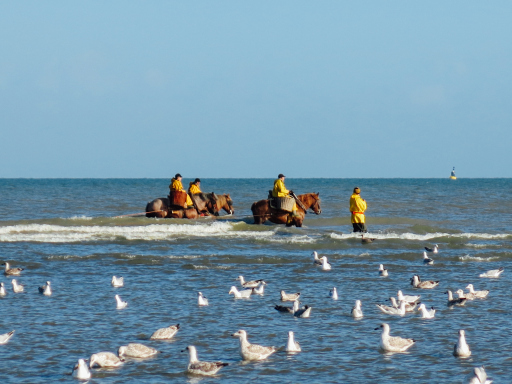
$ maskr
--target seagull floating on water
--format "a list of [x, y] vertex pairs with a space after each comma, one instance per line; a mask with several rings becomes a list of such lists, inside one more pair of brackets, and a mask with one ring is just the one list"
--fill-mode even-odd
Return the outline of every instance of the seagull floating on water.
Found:
[[397, 295], [398, 301], [404, 301], [408, 303], [413, 304], [419, 301], [421, 297], [420, 295], [404, 295], [401, 290], [398, 290]]
[[11, 339], [15, 332], [15, 330], [14, 330], [4, 334], [0, 335], [0, 345], [5, 344]]
[[484, 367], [475, 367], [473, 373], [473, 375], [468, 383], [469, 384], [492, 384], [492, 380], [487, 380], [487, 375], [485, 371]]
[[266, 282], [262, 281], [260, 286], [256, 288], [252, 288], [252, 292], [253, 294], [262, 295], [263, 297], [264, 293], [264, 288], [266, 284]]
[[286, 352], [300, 352], [301, 350], [300, 344], [294, 339], [294, 332], [290, 331], [288, 333], [288, 339], [286, 348]]
[[125, 360], [120, 358], [111, 352], [97, 352], [99, 353], [92, 354], [89, 359], [89, 367], [92, 368], [96, 365], [102, 368], [113, 368], [121, 366]]
[[122, 300], [119, 295], [115, 295], [116, 303], [117, 303], [116, 306], [117, 309], [124, 309], [127, 305], [128, 304], [127, 302]]
[[447, 294], [448, 294], [448, 299], [447, 306], [450, 307], [457, 305], [458, 306], [464, 306], [467, 299], [465, 298], [458, 298], [454, 299], [451, 291], [449, 290], [444, 293]]
[[322, 258], [321, 256], [322, 264], [321, 266], [322, 270], [331, 270], [331, 267], [332, 269], [330, 262], [329, 264], [326, 256], [323, 256]]
[[281, 290], [280, 293], [281, 297], [281, 301], [295, 301], [299, 299], [300, 297], [300, 292], [295, 293], [291, 294], [285, 294], [287, 293], [283, 290]]
[[423, 248], [427, 251], [425, 252], [434, 253], [438, 253], [438, 248], [439, 248], [438, 244], [434, 244], [436, 245], [432, 248], [425, 247]]
[[471, 293], [469, 293], [465, 294], [462, 289], [458, 289], [455, 293], [457, 294], [459, 298], [465, 298], [467, 300], [471, 301], [475, 299], [475, 296]]
[[199, 361], [197, 355], [197, 351], [195, 346], [189, 345], [186, 349], [181, 352], [188, 350], [189, 354], [189, 363], [187, 368], [187, 372], [193, 374], [208, 376], [212, 376], [216, 374], [222, 367], [230, 365], [228, 363], [218, 362], [213, 362]]
[[[419, 302], [408, 303], [410, 302], [404, 301], [400, 301], [400, 303], [405, 302], [405, 308], [406, 312], [414, 312], [418, 303]], [[397, 298], [391, 297], [388, 299], [391, 301], [393, 309], [394, 308], [399, 308], [399, 305], [396, 299]]]
[[423, 252], [423, 263], [426, 265], [432, 265], [434, 264], [434, 260], [430, 258], [427, 254], [427, 252]]
[[51, 284], [50, 286], [50, 281], [46, 281], [46, 284], [38, 288], [39, 293], [43, 294], [44, 295], [48, 296], [52, 295]]
[[312, 310], [312, 307], [305, 305], [305, 306], [301, 308], [297, 308], [299, 307], [299, 303], [297, 300], [294, 304], [293, 310], [293, 314], [295, 317], [304, 318], [309, 318]]
[[209, 304], [207, 298], [201, 293], [203, 292], [198, 292], [198, 305], [201, 306], [208, 306]]
[[240, 330], [235, 333], [231, 335], [234, 337], [238, 337], [240, 341], [240, 352], [243, 360], [250, 361], [256, 361], [263, 360], [267, 358], [277, 350], [275, 347], [267, 347], [255, 344], [249, 343], [247, 339], [247, 334], [245, 330]]
[[0, 296], [5, 296], [6, 294], [7, 293], [3, 282], [1, 282], [0, 285]]
[[352, 317], [355, 318], [361, 318], [363, 317], [363, 313], [361, 307], [361, 302], [360, 300], [356, 300], [355, 302], [355, 306], [352, 308], [351, 313]]
[[124, 279], [123, 277], [119, 277], [113, 276], [111, 282], [112, 286], [115, 287], [123, 287], [124, 285]]
[[498, 278], [504, 270], [504, 267], [500, 267], [499, 269], [491, 270], [479, 275], [479, 277], [488, 278]]
[[118, 353], [119, 357], [124, 356], [135, 358], [147, 358], [155, 355], [161, 352], [160, 351], [142, 344], [136, 343], [130, 343], [126, 346], [119, 347]]
[[239, 280], [243, 288], [256, 288], [261, 282], [265, 282], [262, 279], [249, 281], [245, 281], [243, 276], [239, 276], [236, 280]]
[[465, 339], [465, 331], [463, 330], [459, 330], [459, 337], [457, 342], [454, 346], [454, 348], [453, 355], [457, 357], [468, 358], [471, 354], [471, 352], [467, 343]]
[[20, 275], [21, 271], [25, 270], [23, 269], [25, 268], [10, 268], [10, 264], [8, 262], [4, 262], [6, 263], [1, 264], [5, 266], [4, 275]]
[[380, 328], [384, 329], [383, 330], [381, 336], [380, 348], [386, 352], [404, 352], [413, 345], [414, 345], [415, 341], [414, 339], [407, 339], [399, 337], [393, 337], [389, 335], [390, 329], [389, 324], [384, 323], [379, 327], [374, 329], [376, 330]]
[[418, 275], [414, 275], [411, 279], [411, 285], [416, 288], [425, 289], [432, 289], [439, 285], [439, 281], [421, 281], [420, 277]]
[[314, 256], [314, 260], [313, 263], [317, 265], [322, 265], [322, 260], [318, 257], [318, 253], [315, 251], [311, 254]]
[[12, 284], [14, 293], [19, 293], [24, 291], [24, 286], [20, 284], [17, 283], [16, 279], [12, 279]]
[[87, 380], [91, 378], [91, 374], [87, 365], [84, 359], [79, 359], [77, 363], [73, 369], [72, 374], [74, 377], [80, 380]]
[[382, 312], [387, 314], [392, 315], [404, 316], [406, 313], [406, 303], [405, 301], [401, 301], [399, 307], [397, 308], [387, 306], [379, 304], [376, 305]]
[[475, 291], [473, 285], [471, 284], [467, 284], [469, 285], [465, 288], [468, 289], [471, 294], [472, 294], [477, 298], [486, 298], [490, 291], [488, 290]]
[[233, 294], [236, 299], [243, 298], [250, 298], [250, 297], [252, 293], [252, 289], [248, 289], [240, 291], [239, 292], [235, 286], [232, 286], [228, 294]]
[[435, 317], [435, 314], [436, 310], [432, 306], [430, 310], [427, 310], [425, 304], [422, 303], [418, 308], [418, 311], [420, 311], [422, 316], [421, 317], [425, 319], [431, 319]]
[[296, 300], [291, 307], [287, 306], [275, 305], [274, 309], [275, 309], [280, 312], [292, 313], [292, 314], [299, 309], [299, 304], [298, 300]]
[[338, 300], [338, 295], [336, 287], [333, 287], [332, 291], [331, 289], [329, 295], [333, 300]]
[[152, 340], [167, 340], [172, 338], [177, 332], [180, 328], [179, 322], [178, 324], [169, 326], [165, 328], [161, 328], [154, 332], [150, 338]]
[[384, 268], [383, 264], [380, 264], [379, 267], [379, 275], [383, 277], [387, 277], [388, 275], [388, 270]]

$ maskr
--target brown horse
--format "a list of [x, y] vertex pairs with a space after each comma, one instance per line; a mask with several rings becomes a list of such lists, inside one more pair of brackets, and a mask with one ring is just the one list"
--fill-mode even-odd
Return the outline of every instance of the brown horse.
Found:
[[319, 193], [308, 193], [306, 194], [298, 195], [297, 197], [305, 208], [304, 210], [298, 203], [297, 206], [297, 216], [294, 216], [290, 213], [275, 209], [270, 207], [270, 200], [263, 200], [253, 203], [251, 210], [253, 214], [255, 224], [262, 224], [267, 220], [268, 220], [276, 224], [284, 224], [288, 227], [295, 225], [297, 227], [301, 227], [306, 213], [306, 209], [312, 209], [316, 215], [321, 213]]
[[[170, 202], [168, 198], [158, 198], [146, 204], [146, 217], [169, 218], [183, 218], [194, 219], [199, 218], [200, 214], [193, 206], [187, 209], [175, 208], [169, 206]], [[206, 207], [209, 213], [218, 217], [220, 209], [224, 209], [229, 214], [234, 213], [233, 204], [229, 194], [217, 195], [213, 193], [212, 198], [206, 203]]]

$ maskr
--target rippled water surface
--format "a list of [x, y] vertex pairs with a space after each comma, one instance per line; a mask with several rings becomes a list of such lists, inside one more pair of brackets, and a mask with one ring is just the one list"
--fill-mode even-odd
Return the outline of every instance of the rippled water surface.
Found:
[[[0, 277], [9, 292], [0, 299], [0, 334], [16, 329], [15, 335], [7, 345], [0, 345], [0, 379], [1, 383], [78, 382], [70, 375], [76, 360], [100, 351], [114, 351], [131, 341], [146, 344], [162, 351], [156, 358], [137, 361], [132, 359], [119, 369], [93, 369], [91, 383], [162, 382], [248, 382], [395, 383], [400, 382], [463, 383], [474, 367], [483, 365], [495, 383], [510, 383], [512, 361], [510, 297], [512, 237], [512, 179], [443, 180], [439, 179], [286, 179], [287, 187], [298, 193], [321, 192], [322, 215], [307, 214], [303, 228], [252, 224], [250, 204], [266, 196], [272, 185], [272, 179], [203, 179], [203, 190], [230, 194], [235, 204], [235, 215], [194, 221], [115, 216], [141, 212], [149, 200], [167, 195], [169, 179], [0, 180], [0, 255], [3, 260], [26, 269], [18, 279], [25, 287], [25, 293], [13, 294], [9, 277]], [[241, 363], [238, 342], [230, 334], [245, 328], [252, 343], [285, 347], [288, 330], [293, 330], [304, 351], [289, 355], [282, 349], [262, 363]], [[407, 294], [421, 294], [422, 302], [437, 309], [436, 319], [424, 320], [416, 313], [397, 318], [381, 313], [375, 305], [395, 295], [400, 288]], [[368, 201], [367, 222], [375, 243], [365, 244], [351, 230], [347, 201], [355, 185], [362, 189], [362, 196]], [[187, 345], [196, 345], [200, 359], [230, 362], [215, 378], [199, 378], [185, 374], [189, 355], [181, 352]], [[418, 342], [406, 353], [387, 355], [378, 350], [381, 322], [390, 323], [392, 335], [413, 338]], [[313, 307], [310, 319], [298, 319], [274, 310], [280, 291], [301, 292], [301, 304]], [[264, 296], [253, 296], [247, 300], [235, 300], [228, 292], [239, 274], [249, 279], [263, 279], [268, 282]], [[478, 289], [490, 289], [489, 299], [468, 302], [465, 307], [447, 308], [445, 290], [464, 289], [470, 282]], [[452, 353], [459, 329], [464, 329], [473, 355], [467, 359], [455, 358]], [[182, 327], [171, 342], [148, 340], [155, 329], [178, 323]], [[413, 289], [408, 280], [416, 273], [424, 280], [440, 280], [440, 286], [432, 290]], [[422, 248], [437, 243], [441, 247], [433, 266], [422, 265]], [[311, 253], [315, 250], [328, 257], [333, 267], [329, 272], [313, 266]], [[478, 278], [479, 273], [502, 266], [506, 269], [499, 279]], [[355, 321], [349, 314], [355, 300], [362, 300], [364, 317]], [[36, 288], [50, 280], [55, 293], [50, 297], [41, 296]], [[110, 284], [111, 275], [125, 276], [125, 287], [113, 289]], [[211, 303], [207, 308], [197, 306], [197, 291], [202, 291]], [[129, 304], [122, 311], [115, 308], [115, 293]], [[389, 278], [377, 277], [380, 262], [389, 270]], [[339, 301], [328, 298], [331, 287], [338, 287]]]

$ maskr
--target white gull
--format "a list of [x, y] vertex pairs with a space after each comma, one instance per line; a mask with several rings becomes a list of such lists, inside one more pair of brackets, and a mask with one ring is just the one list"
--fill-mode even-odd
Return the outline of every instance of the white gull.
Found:
[[147, 358], [155, 355], [161, 352], [153, 348], [137, 343], [130, 343], [126, 346], [119, 347], [118, 352], [119, 357], [124, 356], [135, 358]]
[[464, 298], [471, 301], [475, 299], [475, 296], [471, 293], [467, 293], [465, 294], [462, 289], [458, 289], [455, 293], [457, 294], [459, 298]]
[[250, 297], [252, 293], [252, 289], [248, 289], [240, 291], [239, 292], [235, 286], [232, 286], [228, 294], [233, 294], [236, 299], [243, 298], [250, 298]]
[[431, 319], [435, 317], [435, 314], [436, 310], [432, 306], [430, 310], [427, 310], [425, 304], [421, 303], [417, 310], [421, 312], [421, 317], [425, 319]]
[[387, 277], [388, 275], [388, 270], [384, 268], [383, 264], [380, 264], [379, 267], [379, 275], [383, 277]]
[[360, 300], [356, 300], [355, 302], [355, 306], [352, 308], [351, 313], [352, 317], [355, 318], [361, 318], [363, 317], [363, 313], [361, 307], [361, 302]]
[[314, 256], [314, 260], [313, 263], [317, 265], [322, 265], [322, 261], [321, 260], [318, 256], [318, 254], [315, 250], [312, 255]]
[[0, 344], [6, 344], [13, 336], [15, 332], [15, 330], [14, 330], [4, 334], [0, 335]]
[[330, 296], [333, 300], [338, 300], [338, 295], [336, 287], [333, 287], [332, 291], [331, 289], [329, 294]]
[[321, 266], [322, 270], [331, 270], [331, 267], [332, 269], [330, 262], [329, 264], [326, 256], [324, 256], [321, 258], [322, 262]]
[[504, 269], [504, 267], [500, 267], [499, 269], [491, 270], [479, 275], [479, 277], [488, 278], [497, 278], [503, 273]]
[[24, 291], [24, 286], [20, 284], [17, 283], [16, 279], [12, 279], [12, 284], [14, 293], [19, 293]]
[[111, 282], [112, 286], [115, 287], [123, 287], [124, 285], [124, 279], [123, 277], [119, 277], [113, 276]]
[[126, 308], [127, 304], [128, 304], [127, 302], [122, 300], [119, 295], [115, 295], [116, 303], [116, 308], [118, 309], [122, 309]]
[[465, 331], [463, 330], [459, 330], [459, 337], [457, 342], [454, 346], [454, 348], [453, 355], [457, 357], [466, 358], [470, 356], [471, 352], [465, 338]]
[[281, 301], [294, 301], [298, 300], [300, 296], [300, 292], [295, 293], [291, 294], [287, 294], [284, 290], [281, 290], [280, 293], [281, 297]]
[[208, 306], [209, 304], [207, 298], [201, 293], [203, 292], [198, 292], [198, 305], [201, 306]]
[[485, 371], [484, 367], [475, 367], [473, 373], [473, 377], [472, 375], [468, 383], [469, 384], [492, 384], [492, 380], [487, 380], [487, 375]]
[[465, 288], [469, 290], [469, 293], [473, 294], [476, 298], [486, 298], [490, 291], [489, 290], [485, 290], [475, 291], [473, 285], [471, 284], [467, 284], [469, 285]]
[[87, 365], [84, 359], [79, 359], [77, 363], [73, 369], [72, 374], [74, 377], [80, 380], [87, 380], [91, 378], [91, 374]]
[[231, 335], [234, 337], [238, 337], [240, 341], [240, 352], [243, 359], [249, 361], [254, 361], [263, 360], [267, 358], [277, 350], [275, 347], [267, 347], [255, 344], [249, 343], [247, 339], [247, 334], [245, 330], [241, 330]]
[[1, 282], [0, 285], [0, 296], [5, 296], [6, 294], [7, 293], [3, 282]]
[[419, 295], [412, 295], [414, 296], [408, 295], [404, 295], [401, 290], [398, 290], [397, 295], [398, 301], [405, 301], [408, 303], [413, 304], [419, 301], [421, 296]]
[[[405, 304], [405, 308], [406, 312], [414, 312], [418, 303], [419, 302], [408, 303], [410, 302], [404, 301], [406, 305]], [[397, 298], [391, 297], [388, 299], [391, 301], [393, 309], [394, 308], [399, 308], [399, 304], [396, 299]], [[402, 302], [401, 300], [400, 304]]]
[[423, 252], [423, 263], [426, 265], [432, 265], [434, 264], [434, 260], [429, 257], [426, 252]]
[[52, 295], [51, 284], [50, 286], [50, 281], [46, 281], [46, 284], [38, 288], [39, 293], [43, 294], [44, 295], [48, 296]]
[[288, 333], [287, 347], [286, 345], [286, 352], [300, 352], [301, 350], [301, 348], [299, 344], [294, 338], [294, 332], [290, 331]]
[[187, 372], [193, 374], [207, 376], [212, 376], [216, 374], [222, 367], [229, 365], [228, 363], [218, 362], [213, 362], [199, 361], [197, 355], [197, 351], [195, 346], [190, 345], [186, 349], [189, 353], [189, 363], [187, 367]]
[[154, 332], [150, 338], [152, 340], [166, 340], [170, 339], [177, 333], [180, 328], [179, 322], [178, 324], [169, 326], [170, 327], [161, 328]]
[[260, 286], [252, 289], [254, 295], [255, 294], [263, 296], [264, 294], [264, 288], [266, 284], [266, 282], [264, 281], [262, 281]]
[[89, 367], [92, 368], [96, 365], [102, 368], [112, 368], [121, 366], [125, 360], [120, 358], [112, 352], [97, 352], [99, 353], [92, 354], [89, 359]]
[[413, 345], [414, 345], [415, 341], [414, 339], [407, 339], [399, 337], [393, 337], [389, 335], [390, 331], [389, 324], [384, 323], [379, 327], [374, 329], [377, 330], [381, 327], [383, 330], [381, 336], [380, 348], [386, 352], [404, 352]]
[[377, 304], [377, 307], [383, 312], [387, 314], [392, 315], [404, 316], [406, 313], [406, 302], [402, 301], [401, 300], [399, 307], [400, 308], [396, 308], [383, 305]]

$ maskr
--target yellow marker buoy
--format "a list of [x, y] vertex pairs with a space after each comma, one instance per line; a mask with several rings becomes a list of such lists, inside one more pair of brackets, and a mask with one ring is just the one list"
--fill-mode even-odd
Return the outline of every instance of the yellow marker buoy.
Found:
[[451, 174], [450, 179], [452, 180], [456, 180], [457, 178], [455, 174], [455, 168], [454, 166], [452, 172], [451, 170]]

